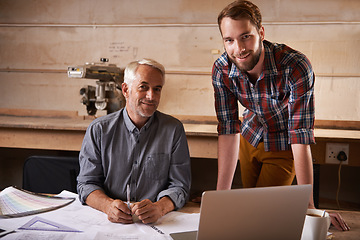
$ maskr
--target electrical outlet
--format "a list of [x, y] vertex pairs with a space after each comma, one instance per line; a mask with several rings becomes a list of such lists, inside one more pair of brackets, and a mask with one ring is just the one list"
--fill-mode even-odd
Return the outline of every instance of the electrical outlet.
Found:
[[349, 158], [349, 144], [337, 143], [326, 143], [326, 148], [325, 163], [330, 164], [339, 164], [340, 162], [337, 158], [338, 154], [342, 151], [346, 154], [347, 159], [346, 161], [342, 161], [342, 164], [348, 164]]

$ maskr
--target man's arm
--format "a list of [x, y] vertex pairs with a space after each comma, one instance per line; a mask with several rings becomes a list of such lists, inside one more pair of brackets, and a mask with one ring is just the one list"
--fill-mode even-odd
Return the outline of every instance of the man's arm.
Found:
[[175, 209], [175, 205], [169, 197], [165, 196], [166, 197], [163, 197], [158, 201], [154, 203], [152, 202], [148, 199], [143, 200], [143, 201], [132, 204], [131, 209], [132, 213], [136, 215], [144, 224], [155, 223], [159, 218], [172, 211]]
[[190, 156], [189, 152], [188, 145], [184, 128], [182, 124], [179, 120], [176, 120], [175, 137], [172, 142], [171, 149], [171, 155], [170, 164], [165, 181], [167, 182], [165, 189], [159, 192], [156, 198], [157, 202], [164, 201], [164, 198], [172, 201], [170, 205], [175, 205], [172, 209], [176, 210], [182, 208], [186, 203], [189, 197], [191, 182], [191, 165]]
[[224, 190], [231, 189], [231, 187], [238, 159], [239, 152], [240, 134], [236, 134], [219, 135], [218, 140], [218, 171], [217, 190]]
[[117, 199], [115, 200], [109, 197], [101, 190], [96, 190], [92, 192], [91, 192], [86, 199], [86, 204], [94, 208], [107, 214], [108, 216], [109, 221], [116, 223], [133, 223], [133, 222], [130, 209], [127, 206], [123, 201]]
[[[302, 144], [293, 144], [291, 145], [294, 158], [295, 169], [297, 182], [300, 185], [305, 184], [309, 184], [313, 185], [313, 164], [311, 152], [310, 145]], [[314, 206], [313, 195], [313, 191], [310, 196], [309, 203], [309, 208], [315, 208]]]
[[[313, 184], [313, 170], [312, 157], [310, 147], [310, 145], [300, 144], [292, 144], [292, 150], [294, 158], [295, 168], [298, 184]], [[351, 229], [348, 226], [339, 213], [329, 213], [331, 220], [332, 224], [339, 230], [347, 231]], [[309, 204], [309, 208], [315, 208], [313, 200], [313, 192], [310, 197]]]

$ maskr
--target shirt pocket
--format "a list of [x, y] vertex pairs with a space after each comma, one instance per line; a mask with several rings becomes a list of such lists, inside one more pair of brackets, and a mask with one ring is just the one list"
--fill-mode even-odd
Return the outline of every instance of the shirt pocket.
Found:
[[270, 103], [269, 107], [271, 111], [275, 111], [276, 112], [286, 107], [288, 103], [289, 92], [279, 92], [281, 93], [276, 93], [271, 95], [270, 98]]
[[154, 180], [158, 180], [167, 179], [169, 170], [170, 160], [169, 154], [161, 153], [159, 154], [152, 154], [147, 156], [145, 164], [145, 168], [144, 170], [147, 178]]
[[286, 100], [289, 96], [290, 92], [289, 91], [286, 91], [282, 92], [278, 92], [271, 94], [271, 99], [276, 100], [282, 101]]

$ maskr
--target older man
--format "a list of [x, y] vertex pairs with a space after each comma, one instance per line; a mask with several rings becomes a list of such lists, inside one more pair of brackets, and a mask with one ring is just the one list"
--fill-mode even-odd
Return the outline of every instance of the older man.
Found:
[[[183, 207], [188, 198], [191, 179], [190, 159], [186, 137], [182, 123], [175, 118], [157, 111], [162, 89], [165, 83], [163, 66], [152, 59], [144, 59], [129, 64], [125, 70], [122, 91], [126, 99], [126, 106], [119, 111], [97, 119], [92, 122], [88, 128], [85, 135], [79, 158], [80, 162], [80, 172], [78, 178], [78, 191], [81, 202], [86, 204], [107, 214], [110, 222], [133, 223], [132, 215], [136, 216], [144, 223], [152, 223], [157, 221], [160, 217], [173, 210]], [[134, 203], [130, 205], [124, 202], [128, 200]], [[131, 199], [126, 199], [128, 194]]]

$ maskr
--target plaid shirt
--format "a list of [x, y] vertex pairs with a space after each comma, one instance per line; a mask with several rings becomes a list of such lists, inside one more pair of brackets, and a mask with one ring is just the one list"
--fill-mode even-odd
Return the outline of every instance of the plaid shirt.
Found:
[[[212, 82], [214, 89], [215, 101], [215, 105], [218, 121], [218, 135], [241, 133], [255, 148], [262, 139], [263, 139], [266, 151], [278, 151], [291, 149], [291, 144], [311, 144], [315, 143], [314, 132], [314, 120], [315, 116], [314, 107], [314, 81], [315, 79], [312, 67], [308, 59], [303, 54], [292, 49], [285, 45], [272, 43], [264, 40], [264, 44], [265, 58], [263, 71], [255, 85], [251, 83], [246, 73], [239, 71], [235, 65], [228, 59], [226, 52], [221, 55], [214, 63], [212, 74]], [[246, 108], [243, 114], [243, 123], [240, 122], [238, 112], [238, 101]]]

